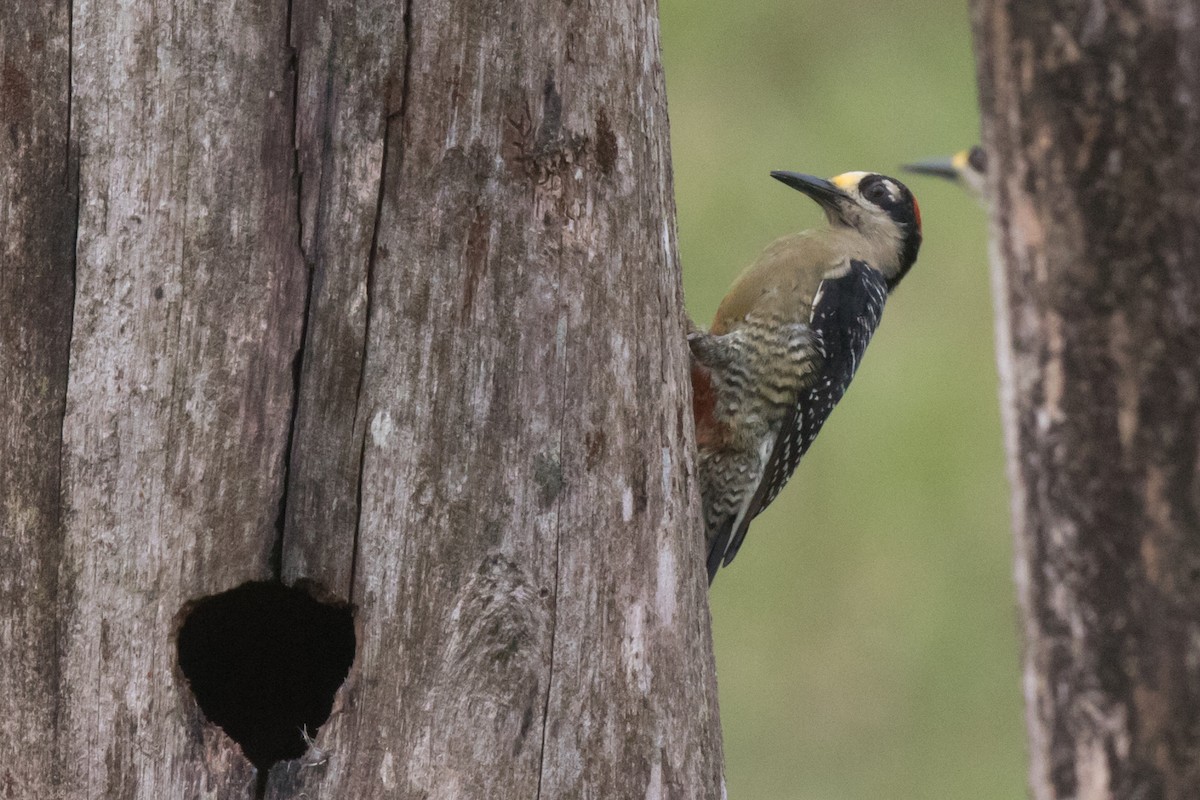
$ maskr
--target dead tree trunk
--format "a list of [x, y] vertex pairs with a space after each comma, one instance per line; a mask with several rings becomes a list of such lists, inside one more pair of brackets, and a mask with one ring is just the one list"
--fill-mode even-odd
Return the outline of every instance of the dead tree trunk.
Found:
[[250, 766], [229, 739], [201, 713], [176, 662], [176, 632], [197, 599], [255, 580], [309, 581], [355, 606], [356, 657], [312, 752], [259, 784], [270, 797], [720, 797], [721, 751], [693, 468], [663, 84], [654, 4], [621, 1], [600, 11], [578, 3], [387, 0], [128, 4], [102, 1], [20, 5], [0, 18], [2, 122], [0, 141], [0, 583], [0, 793], [18, 797], [245, 797], [255, 789]]
[[1200, 37], [1193, 3], [1156, 3], [975, 0], [974, 11], [985, 141], [988, 148], [1000, 326], [1000, 352], [1016, 539], [1016, 577], [1025, 630], [1025, 685], [1035, 798], [1192, 799], [1200, 795], [1200, 337], [1200, 105]]
[[71, 322], [72, 273], [76, 208], [74, 167], [68, 151], [69, 43], [69, 8], [65, 2], [16, 4], [0, 13], [0, 796], [54, 798], [55, 717], [59, 684], [56, 639], [59, 619], [56, 604], [61, 543], [60, 524], [60, 451]]
[[[299, 162], [319, 165], [331, 139], [347, 150], [305, 177], [301, 203], [304, 249], [316, 273], [303, 363], [298, 428], [282, 562], [287, 577], [316, 576], [358, 604], [363, 645], [345, 694], [351, 708], [333, 719], [322, 742], [338, 759], [325, 770], [294, 770], [286, 783], [324, 797], [349, 797], [379, 783], [402, 798], [716, 796], [720, 790], [720, 749], [705, 594], [697, 568], [692, 474], [664, 94], [654, 4], [622, 2], [604, 8], [529, 0], [491, 9], [475, 3], [362, 2], [352, 16], [315, 0], [298, 4], [293, 29], [300, 57]], [[374, 229], [345, 230], [346, 205], [375, 220]], [[383, 70], [358, 67], [364, 46]], [[362, 34], [387, 19], [376, 42]]]

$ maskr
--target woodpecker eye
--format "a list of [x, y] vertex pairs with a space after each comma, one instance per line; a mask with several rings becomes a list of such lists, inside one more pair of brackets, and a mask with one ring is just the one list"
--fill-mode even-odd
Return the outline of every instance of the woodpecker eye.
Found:
[[981, 174], [985, 174], [987, 170], [987, 160], [986, 151], [981, 147], [977, 145], [971, 148], [968, 155], [968, 162], [971, 168]]
[[864, 195], [866, 199], [873, 203], [880, 204], [889, 199], [890, 199], [890, 194], [885, 186], [881, 183], [877, 182], [866, 188]]

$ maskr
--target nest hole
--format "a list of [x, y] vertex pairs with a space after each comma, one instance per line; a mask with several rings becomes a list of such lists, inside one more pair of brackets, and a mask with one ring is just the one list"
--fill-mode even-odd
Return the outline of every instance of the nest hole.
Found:
[[285, 586], [275, 582], [252, 582], [190, 603], [177, 637], [178, 663], [207, 719], [221, 727], [238, 745], [263, 778], [275, 762], [302, 757], [319, 726], [329, 718], [335, 693], [346, 677], [354, 659], [356, 640], [351, 605], [319, 601], [306, 588]]

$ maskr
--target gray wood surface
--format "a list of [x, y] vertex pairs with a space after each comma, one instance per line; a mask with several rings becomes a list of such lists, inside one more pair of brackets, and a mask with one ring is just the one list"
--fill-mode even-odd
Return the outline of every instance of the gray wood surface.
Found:
[[252, 797], [254, 772], [225, 734], [204, 721], [175, 663], [174, 635], [188, 602], [256, 578], [310, 579], [357, 606], [358, 658], [309, 756], [273, 770], [268, 797], [720, 797], [722, 760], [695, 478], [664, 94], [654, 5], [625, 0], [599, 10], [584, 4], [295, 0], [290, 4], [78, 1], [0, 15], [4, 128], [0, 133], [0, 358], [5, 389], [0, 396], [0, 796], [84, 798]]
[[1200, 797], [1200, 498], [1197, 468], [1200, 433], [1200, 206], [1197, 200], [1200, 66], [1194, 3], [1062, 2], [1028, 3], [975, 0], [972, 10], [979, 58], [984, 139], [990, 153], [1001, 366], [1016, 540], [1016, 579], [1025, 631], [1025, 684], [1034, 798], [1179, 799]]
[[292, 363], [299, 344], [307, 279], [300, 253], [292, 129], [293, 82], [284, 4], [77, 2], [73, 14], [72, 138], [80, 150], [80, 200], [73, 337], [63, 444], [64, 553], [62, 567], [60, 768], [64, 796], [74, 798], [148, 798], [245, 797], [252, 788], [251, 770], [227, 738], [201, 718], [175, 665], [173, 634], [185, 601], [269, 576], [294, 391]]
[[0, 16], [0, 797], [52, 797], [55, 715], [57, 707], [56, 610], [60, 549], [59, 457], [70, 336], [75, 207], [75, 161], [68, 147], [69, 41], [69, 6], [61, 2], [6, 5]]
[[[297, 4], [295, 39], [301, 44], [301, 153], [326, 150], [317, 177], [302, 176], [315, 272], [298, 428], [317, 450], [293, 459], [290, 488], [317, 512], [290, 516], [282, 550], [285, 575], [319, 575], [359, 606], [360, 656], [333, 717], [317, 740], [329, 759], [277, 775], [271, 795], [425, 797], [718, 797], [721, 759], [693, 473], [663, 87], [654, 7], [622, 1], [599, 13], [585, 4], [512, 3], [502, 10], [467, 2], [414, 3], [402, 9], [361, 3], [348, 17], [320, 4]], [[380, 192], [374, 239], [337, 221], [363, 215]], [[379, 26], [363, 46], [360, 32], [370, 21]], [[367, 71], [344, 54], [364, 52]], [[372, 106], [382, 87], [389, 104]]]

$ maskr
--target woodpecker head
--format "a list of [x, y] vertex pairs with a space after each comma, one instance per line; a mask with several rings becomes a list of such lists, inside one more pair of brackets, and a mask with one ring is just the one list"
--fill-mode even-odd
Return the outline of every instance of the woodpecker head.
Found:
[[904, 170], [918, 174], [932, 175], [948, 179], [963, 186], [982, 202], [985, 186], [987, 167], [987, 156], [982, 147], [976, 145], [966, 150], [962, 150], [949, 158], [931, 159], [904, 165]]
[[821, 205], [832, 227], [852, 230], [861, 237], [864, 252], [856, 253], [852, 257], [864, 258], [885, 277], [889, 290], [894, 289], [915, 262], [922, 239], [921, 218], [917, 201], [908, 188], [895, 179], [875, 173], [847, 172], [827, 180], [808, 175], [784, 171], [772, 171], [771, 176], [804, 193]]

